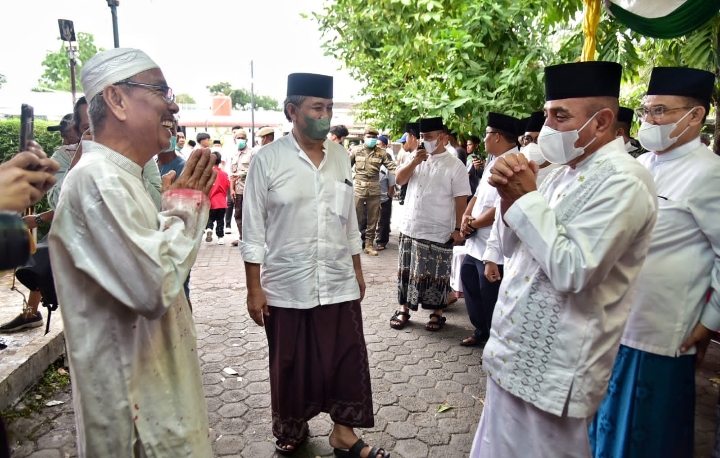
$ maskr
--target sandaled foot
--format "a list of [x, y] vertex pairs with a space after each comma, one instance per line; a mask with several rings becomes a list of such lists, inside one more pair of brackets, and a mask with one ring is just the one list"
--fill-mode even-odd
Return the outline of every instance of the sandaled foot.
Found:
[[386, 451], [382, 448], [371, 447], [365, 443], [362, 439], [358, 439], [354, 445], [348, 449], [334, 448], [334, 453], [336, 457], [341, 458], [391, 458], [391, 453]]
[[449, 293], [446, 301], [448, 306], [455, 304], [458, 300], [458, 298], [457, 294], [453, 291], [454, 292]]
[[433, 332], [436, 332], [442, 329], [446, 321], [446, 318], [438, 314], [432, 313], [434, 314], [430, 314], [430, 320], [426, 324], [426, 330]]
[[309, 434], [309, 425], [306, 423], [304, 427], [304, 434], [301, 440], [294, 444], [289, 441], [278, 439], [275, 442], [275, 447], [277, 452], [283, 454], [288, 455], [293, 453], [306, 441]]
[[377, 252], [382, 251], [386, 249], [385, 245], [379, 244], [377, 246]]
[[391, 318], [390, 321], [390, 327], [394, 329], [399, 329], [397, 330], [403, 329], [411, 317], [409, 313], [399, 310], [397, 310]]
[[485, 340], [477, 338], [473, 336], [471, 336], [461, 341], [460, 345], [468, 347], [484, 345], [487, 341], [485, 338]]

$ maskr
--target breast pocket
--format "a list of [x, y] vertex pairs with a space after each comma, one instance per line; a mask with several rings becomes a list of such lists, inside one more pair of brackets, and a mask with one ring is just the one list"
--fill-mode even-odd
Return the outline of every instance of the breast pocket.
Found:
[[355, 159], [355, 169], [359, 171], [360, 170], [365, 170], [366, 166], [366, 158], [362, 156], [357, 156]]
[[343, 226], [346, 225], [348, 217], [349, 217], [353, 202], [353, 188], [344, 182], [335, 182], [335, 210]]

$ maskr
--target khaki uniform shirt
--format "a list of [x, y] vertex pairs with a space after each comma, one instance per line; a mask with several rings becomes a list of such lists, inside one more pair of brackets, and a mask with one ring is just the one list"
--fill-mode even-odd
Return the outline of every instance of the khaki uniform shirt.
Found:
[[250, 163], [254, 156], [255, 152], [252, 148], [247, 147], [243, 150], [237, 152], [235, 156], [231, 158], [228, 177], [239, 177], [234, 182], [234, 187], [236, 195], [243, 195], [245, 186], [245, 182]]
[[380, 168], [384, 165], [389, 172], [394, 174], [396, 168], [396, 164], [389, 153], [385, 150], [377, 146], [372, 148], [362, 145], [352, 149], [350, 153], [350, 160], [355, 172], [354, 181], [354, 187], [355, 195], [360, 197], [373, 196], [380, 196], [381, 194], [379, 182]]

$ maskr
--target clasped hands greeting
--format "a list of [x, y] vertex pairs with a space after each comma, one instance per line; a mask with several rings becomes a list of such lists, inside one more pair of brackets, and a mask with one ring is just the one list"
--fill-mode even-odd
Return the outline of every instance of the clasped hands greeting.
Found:
[[505, 211], [518, 199], [528, 193], [537, 190], [536, 179], [539, 168], [534, 161], [528, 161], [524, 155], [511, 153], [497, 159], [492, 165], [490, 177], [488, 179], [489, 184], [497, 189], [501, 199], [501, 212], [504, 216]]

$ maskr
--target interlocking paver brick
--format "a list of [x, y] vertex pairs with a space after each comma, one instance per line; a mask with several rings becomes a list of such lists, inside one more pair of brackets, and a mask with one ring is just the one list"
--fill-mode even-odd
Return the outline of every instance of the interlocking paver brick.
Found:
[[[487, 381], [480, 362], [482, 348], [462, 347], [458, 343], [473, 332], [462, 299], [446, 311], [447, 324], [441, 332], [431, 333], [423, 329], [430, 311], [411, 312], [413, 318], [404, 330], [389, 329], [388, 320], [396, 308], [397, 234], [395, 229], [387, 249], [377, 257], [361, 256], [367, 284], [366, 298], [363, 302], [364, 327], [370, 363], [374, 398], [375, 426], [357, 433], [370, 444], [386, 448], [397, 458], [441, 457], [459, 458], [468, 456], [482, 409]], [[267, 344], [264, 329], [255, 325], [247, 315], [243, 265], [238, 248], [203, 243], [191, 276], [191, 291], [206, 398], [214, 455], [256, 458], [276, 456], [271, 425]], [[62, 405], [43, 409], [27, 419], [19, 419], [8, 427], [13, 439], [13, 457], [76, 458], [75, 429], [70, 387], [54, 397], [66, 402]], [[720, 373], [720, 346], [712, 344], [697, 376], [696, 457], [708, 457], [713, 444], [718, 389], [714, 380]], [[293, 455], [299, 458], [331, 457], [333, 452], [326, 439], [333, 426], [328, 414], [321, 414], [310, 422], [310, 439]], [[221, 371], [228, 366], [239, 372], [237, 376], [229, 376]], [[442, 413], [436, 412], [441, 403], [455, 407]]]

